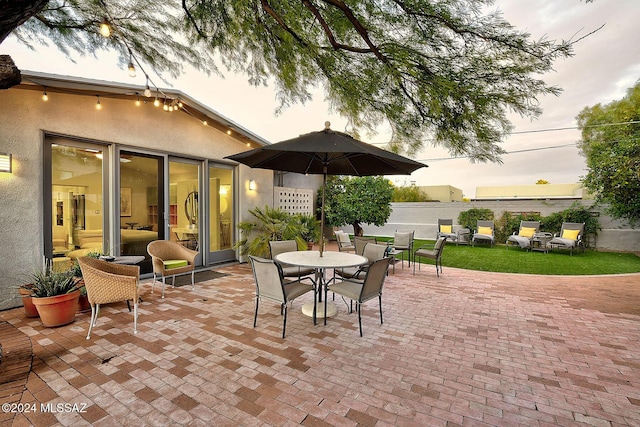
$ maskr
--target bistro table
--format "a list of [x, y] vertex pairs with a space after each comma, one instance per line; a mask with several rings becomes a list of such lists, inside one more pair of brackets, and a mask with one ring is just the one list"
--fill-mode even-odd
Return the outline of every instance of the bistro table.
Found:
[[[319, 298], [321, 302], [322, 289], [328, 284], [325, 281], [325, 270], [328, 268], [341, 268], [354, 267], [366, 264], [369, 260], [363, 256], [345, 252], [323, 251], [322, 258], [319, 251], [293, 251], [279, 254], [275, 256], [275, 260], [282, 263], [296, 266], [315, 269], [315, 275], [314, 296], [314, 301], [303, 304], [301, 313], [314, 318], [314, 324], [317, 324], [317, 316], [322, 318], [334, 316], [337, 312], [337, 308], [334, 303], [327, 304], [326, 314], [323, 304], [317, 305]], [[318, 298], [315, 297], [318, 293]]]
[[143, 256], [132, 255], [130, 256], [118, 256], [114, 257], [106, 256], [101, 256], [100, 259], [104, 261], [111, 262], [115, 264], [135, 265], [140, 263], [140, 262], [144, 261], [145, 257]]

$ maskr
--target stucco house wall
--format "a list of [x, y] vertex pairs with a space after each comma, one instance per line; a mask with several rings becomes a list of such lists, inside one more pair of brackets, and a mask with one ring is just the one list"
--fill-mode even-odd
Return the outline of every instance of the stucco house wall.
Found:
[[[136, 106], [132, 99], [100, 98], [102, 110], [95, 110], [96, 96], [49, 92], [49, 100], [45, 103], [41, 98], [43, 91], [17, 88], [0, 91], [0, 152], [13, 154], [13, 173], [0, 173], [0, 310], [20, 305], [16, 289], [36, 266], [41, 266], [44, 254], [43, 219], [43, 151], [45, 133], [61, 135], [157, 151], [194, 158], [223, 160], [225, 156], [249, 149], [246, 144], [211, 126], [204, 126], [199, 120], [182, 112], [167, 113], [149, 103]], [[253, 169], [240, 165], [237, 171], [236, 221], [248, 220], [247, 211], [253, 207], [273, 203], [273, 171]], [[252, 179], [258, 183], [256, 191], [248, 191], [248, 182]], [[253, 147], [263, 144], [263, 140], [255, 143]]]

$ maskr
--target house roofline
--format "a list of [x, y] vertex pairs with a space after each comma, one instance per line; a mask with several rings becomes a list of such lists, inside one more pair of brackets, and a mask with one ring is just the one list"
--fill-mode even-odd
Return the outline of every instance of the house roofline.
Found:
[[[69, 94], [88, 95], [110, 98], [127, 99], [138, 97], [146, 99], [143, 94], [145, 86], [77, 77], [60, 75], [26, 70], [21, 70], [22, 82], [17, 88], [44, 90], [51, 92], [57, 92]], [[181, 101], [183, 105], [180, 111], [193, 117], [202, 122], [206, 120], [207, 124], [223, 132], [231, 131], [231, 136], [244, 143], [249, 142], [262, 146], [271, 145], [270, 142], [184, 93], [176, 89], [155, 88], [151, 90], [158, 94], [158, 99], [163, 100], [168, 99]]]

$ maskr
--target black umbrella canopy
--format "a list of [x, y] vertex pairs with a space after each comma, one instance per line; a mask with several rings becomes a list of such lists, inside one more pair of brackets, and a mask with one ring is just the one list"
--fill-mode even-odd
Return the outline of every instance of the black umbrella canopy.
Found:
[[376, 175], [407, 175], [420, 168], [427, 166], [421, 163], [357, 140], [347, 134], [331, 130], [327, 122], [324, 130], [305, 134], [298, 137], [226, 157], [244, 164], [249, 167], [306, 174], [349, 175], [361, 176]]
[[321, 221], [321, 228], [320, 257], [324, 253], [324, 216], [326, 181], [327, 175], [353, 175], [358, 176], [381, 175], [408, 175], [419, 168], [428, 166], [388, 151], [383, 150], [358, 140], [345, 133], [330, 130], [330, 123], [326, 121], [324, 130], [306, 134], [281, 142], [225, 157], [253, 168], [257, 168], [306, 174], [323, 174]]

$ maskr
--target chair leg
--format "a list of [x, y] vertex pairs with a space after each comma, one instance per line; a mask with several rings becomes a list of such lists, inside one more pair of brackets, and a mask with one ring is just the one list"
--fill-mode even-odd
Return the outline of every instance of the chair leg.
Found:
[[283, 304], [284, 310], [283, 328], [282, 338], [284, 339], [285, 337], [286, 326], [287, 314], [287, 303]]
[[195, 272], [193, 269], [191, 273], [192, 285], [192, 290], [194, 290], [195, 289], [194, 284], [194, 278]]
[[380, 314], [381, 324], [383, 324], [383, 320], [382, 307], [382, 299], [380, 294], [379, 297], [379, 304]]
[[90, 320], [88, 333], [86, 339], [89, 340], [90, 338], [90, 334], [93, 326], [95, 322], [95, 318], [97, 317], [97, 312], [96, 307], [97, 306], [93, 305], [91, 307], [91, 316]]
[[165, 282], [165, 277], [163, 274], [162, 279], [162, 294], [161, 298], [164, 298]]
[[154, 290], [156, 279], [156, 274], [154, 271], [153, 276], [152, 288], [151, 293], [155, 292], [154, 291]]
[[360, 336], [362, 337], [363, 335], [362, 330], [361, 311], [362, 307], [360, 303], [356, 303], [356, 307], [358, 311], [358, 316], [359, 326]]
[[255, 310], [253, 327], [255, 328], [257, 323], [258, 310], [259, 304], [259, 298], [260, 297], [256, 296], [255, 306]]
[[137, 334], [137, 323], [138, 307], [138, 303], [136, 300], [134, 303], [134, 334]]

